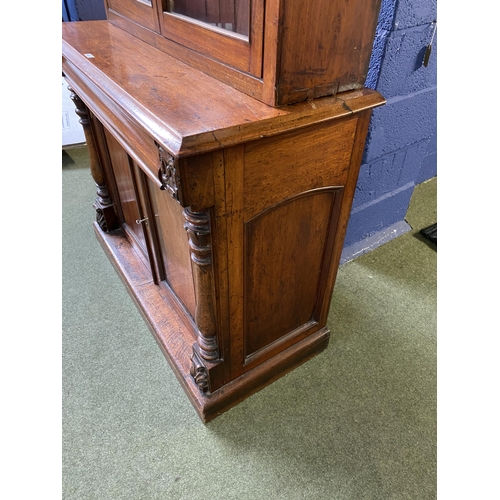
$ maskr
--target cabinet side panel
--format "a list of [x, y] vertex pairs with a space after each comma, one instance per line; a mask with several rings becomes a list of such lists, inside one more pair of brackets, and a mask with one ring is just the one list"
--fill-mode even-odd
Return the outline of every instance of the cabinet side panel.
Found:
[[361, 88], [366, 80], [381, 0], [335, 0], [308, 2], [300, 0], [287, 0], [284, 8], [283, 19], [281, 55], [278, 79], [278, 104], [297, 102], [326, 95], [333, 95], [338, 92]]
[[188, 239], [184, 225], [185, 220], [182, 212], [182, 208], [166, 191], [161, 191], [148, 180], [151, 199], [155, 212], [156, 226], [158, 230], [163, 263], [167, 282], [178, 297], [186, 307], [194, 319], [195, 316], [195, 294]]
[[315, 309], [327, 239], [335, 194], [335, 190], [319, 190], [300, 196], [271, 208], [245, 224], [245, 326], [244, 330], [246, 358], [291, 332], [315, 320]]
[[265, 209], [297, 194], [313, 189], [330, 186], [340, 186], [344, 185], [348, 175], [358, 118], [352, 117], [335, 123], [318, 126], [305, 131], [296, 131], [283, 136], [274, 137], [248, 144], [245, 148], [244, 193], [245, 219], [250, 219]]

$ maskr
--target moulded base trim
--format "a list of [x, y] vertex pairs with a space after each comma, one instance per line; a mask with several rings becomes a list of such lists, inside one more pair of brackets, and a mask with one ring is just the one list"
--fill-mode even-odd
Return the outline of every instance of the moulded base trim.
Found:
[[94, 227], [97, 238], [152, 332], [154, 337], [202, 421], [208, 422], [311, 358], [325, 349], [328, 345], [330, 333], [326, 326], [237, 378], [227, 383], [213, 393], [207, 395], [201, 392], [190, 374], [192, 347], [195, 340], [195, 334], [179, 313], [172, 298], [163, 288], [154, 284], [150, 272], [121, 231], [110, 233], [104, 233], [95, 222]]

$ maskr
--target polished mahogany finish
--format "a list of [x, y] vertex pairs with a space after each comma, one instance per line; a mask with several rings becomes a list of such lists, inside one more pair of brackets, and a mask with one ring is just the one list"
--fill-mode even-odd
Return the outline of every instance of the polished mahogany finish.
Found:
[[293, 103], [350, 90], [362, 88], [366, 79], [381, 0], [318, 0], [307, 2], [295, 0], [150, 0], [143, 2], [136, 0], [106, 0], [108, 20], [152, 45], [206, 73], [271, 106]]
[[329, 336], [326, 321], [372, 108], [385, 102], [376, 91], [361, 89], [281, 107], [272, 107], [214, 79], [106, 21], [63, 24], [63, 71], [70, 85], [85, 128], [97, 190], [95, 234], [123, 280], [200, 417], [206, 422], [327, 347]]

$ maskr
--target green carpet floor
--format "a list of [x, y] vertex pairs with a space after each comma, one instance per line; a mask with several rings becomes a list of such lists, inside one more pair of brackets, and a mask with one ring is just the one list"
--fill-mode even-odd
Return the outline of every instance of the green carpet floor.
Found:
[[92, 229], [95, 187], [89, 172], [87, 150], [83, 148], [63, 152], [63, 255], [63, 499], [198, 500], [301, 500], [427, 500], [436, 498], [436, 248], [417, 234], [420, 229], [436, 222], [436, 178], [417, 187], [406, 219], [414, 230], [340, 267], [328, 322], [333, 335], [327, 350], [205, 426], [199, 419], [112, 266], [98, 244]]

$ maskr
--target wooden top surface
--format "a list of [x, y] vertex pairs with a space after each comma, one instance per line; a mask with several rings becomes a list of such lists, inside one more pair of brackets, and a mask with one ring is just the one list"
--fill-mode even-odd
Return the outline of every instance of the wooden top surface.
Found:
[[335, 97], [327, 97], [280, 108], [270, 107], [194, 69], [151, 46], [106, 21], [87, 21], [62, 24], [63, 69], [70, 80], [77, 74], [79, 78], [89, 81], [133, 120], [164, 145], [175, 155], [187, 155], [210, 150], [280, 133], [295, 128], [343, 116], [384, 104], [385, 100], [377, 92], [367, 89], [339, 94]]

